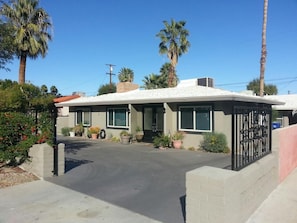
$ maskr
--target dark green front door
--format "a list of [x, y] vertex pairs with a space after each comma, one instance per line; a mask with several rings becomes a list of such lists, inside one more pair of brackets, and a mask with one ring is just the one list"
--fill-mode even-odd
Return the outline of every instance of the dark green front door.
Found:
[[151, 107], [144, 107], [143, 124], [144, 122], [144, 138], [143, 140], [147, 142], [152, 142], [154, 137], [161, 133], [163, 133], [164, 123], [164, 116], [163, 107], [161, 106], [153, 106]]

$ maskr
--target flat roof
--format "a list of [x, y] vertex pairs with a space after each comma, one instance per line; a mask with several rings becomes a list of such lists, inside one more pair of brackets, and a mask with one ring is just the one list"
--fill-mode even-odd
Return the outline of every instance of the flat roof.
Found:
[[166, 88], [146, 90], [141, 90], [139, 89], [127, 92], [121, 93], [114, 93], [97, 96], [82, 97], [68, 101], [59, 103], [59, 106], [80, 106], [103, 105], [130, 104], [162, 103], [175, 102], [190, 102], [225, 101], [233, 101], [248, 102], [261, 103], [275, 105], [280, 105], [284, 103], [277, 100], [269, 99], [265, 97], [262, 97], [240, 93], [209, 87], [199, 86], [178, 86], [173, 88]]
[[289, 94], [285, 95], [268, 95], [264, 97], [272, 100], [276, 100], [284, 102], [284, 104], [278, 105], [273, 105], [273, 108], [277, 110], [297, 110], [297, 94]]

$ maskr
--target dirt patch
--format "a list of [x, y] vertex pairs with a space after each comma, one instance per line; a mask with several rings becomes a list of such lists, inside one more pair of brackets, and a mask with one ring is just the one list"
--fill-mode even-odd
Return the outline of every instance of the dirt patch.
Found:
[[12, 186], [20, 184], [27, 182], [36, 181], [34, 180], [39, 180], [39, 178], [33, 174], [26, 171], [18, 167], [16, 167], [2, 166], [0, 169], [0, 188], [3, 188]]

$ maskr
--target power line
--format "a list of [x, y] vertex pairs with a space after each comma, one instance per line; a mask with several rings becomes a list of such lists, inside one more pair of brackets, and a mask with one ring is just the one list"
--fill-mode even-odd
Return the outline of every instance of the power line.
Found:
[[[292, 80], [291, 81], [287, 83], [291, 83], [293, 81], [297, 81], [297, 77], [288, 77], [286, 78], [280, 78], [265, 80], [266, 84], [267, 82], [282, 81], [286, 81], [286, 84], [288, 80]], [[236, 82], [232, 83], [220, 84], [216, 84], [216, 86], [225, 86], [238, 85], [242, 85], [250, 83], [250, 81], [245, 81], [247, 82]]]

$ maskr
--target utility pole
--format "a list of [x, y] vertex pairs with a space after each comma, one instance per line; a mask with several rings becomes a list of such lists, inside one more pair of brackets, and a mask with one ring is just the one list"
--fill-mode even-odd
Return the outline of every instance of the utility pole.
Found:
[[259, 94], [262, 98], [264, 95], [264, 76], [266, 61], [267, 54], [266, 43], [266, 39], [267, 21], [268, 1], [269, 0], [264, 0], [263, 18], [262, 31], [262, 47], [261, 51], [260, 68], [260, 90]]
[[107, 64], [105, 65], [109, 66], [109, 72], [107, 73], [106, 74], [110, 76], [110, 93], [112, 90], [112, 75], [116, 75], [113, 73], [112, 73], [114, 65], [115, 67], [116, 65], [111, 64]]

